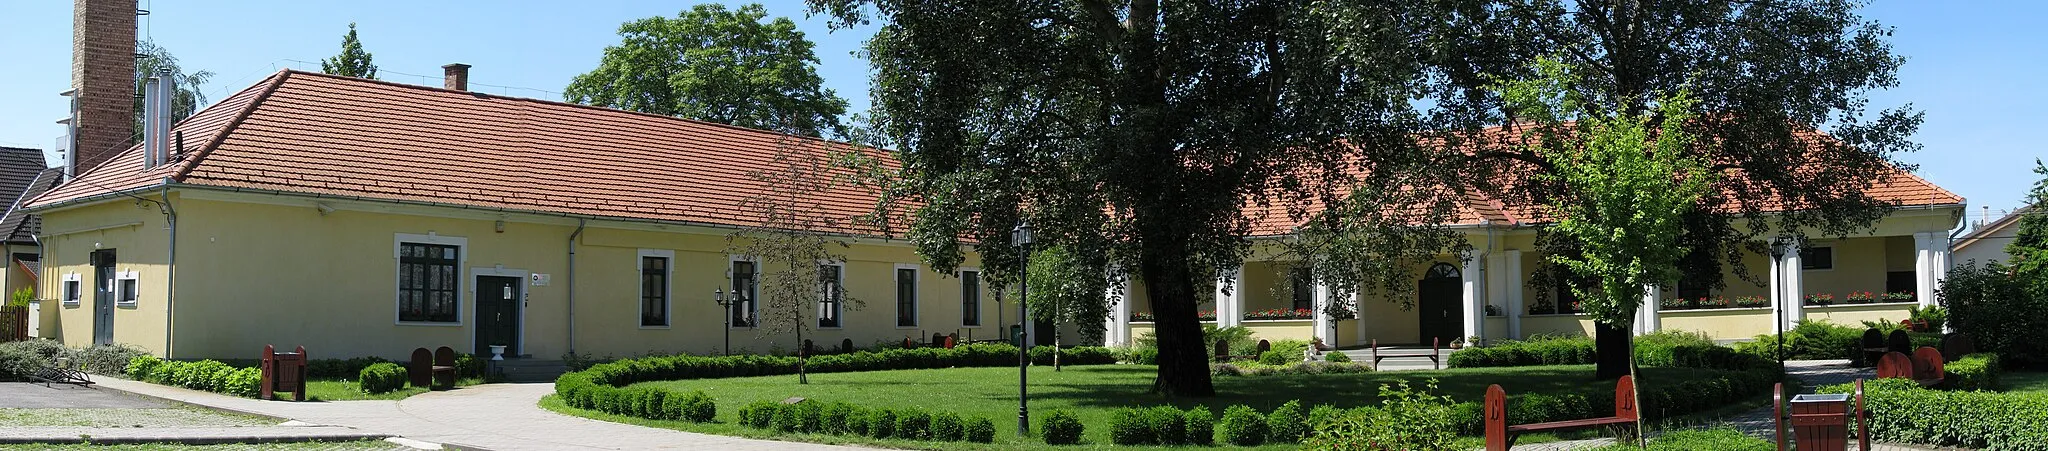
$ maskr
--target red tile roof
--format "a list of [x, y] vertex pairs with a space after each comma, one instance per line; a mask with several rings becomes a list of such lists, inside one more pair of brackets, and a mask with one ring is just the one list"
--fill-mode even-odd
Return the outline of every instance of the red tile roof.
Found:
[[[740, 204], [766, 187], [748, 173], [772, 168], [776, 146], [795, 145], [816, 151], [824, 141], [712, 123], [596, 107], [286, 70], [200, 111], [172, 129], [185, 135], [185, 149], [168, 164], [143, 170], [139, 143], [26, 204], [31, 208], [43, 208], [161, 186], [165, 181], [194, 186], [263, 190], [324, 196], [427, 203], [609, 218], [734, 226], [756, 225], [760, 220]], [[1904, 205], [1960, 204], [1963, 199], [1903, 170], [1885, 176], [1871, 194]], [[1458, 225], [1529, 223], [1542, 220], [1539, 212], [1511, 207], [1470, 189], [1455, 214]], [[844, 188], [815, 198], [823, 215], [849, 217], [873, 211], [877, 195], [864, 189]], [[1254, 236], [1289, 233], [1295, 224], [1284, 205], [1246, 205]], [[890, 167], [899, 164], [887, 151], [861, 149]], [[1320, 213], [1322, 205], [1307, 205], [1305, 213]]]
[[[758, 224], [739, 204], [765, 189], [749, 172], [771, 168], [776, 146], [787, 145], [820, 153], [824, 141], [718, 124], [594, 107], [286, 70], [199, 113], [173, 129], [185, 132], [187, 151], [172, 164], [142, 171], [139, 145], [31, 203], [35, 208], [162, 183], [165, 177], [186, 185], [267, 190], [341, 197], [420, 202], [599, 217], [735, 226]], [[845, 188], [814, 199], [826, 214], [852, 216], [871, 211], [877, 198], [865, 190]], [[890, 166], [897, 162], [885, 152], [862, 149]]]

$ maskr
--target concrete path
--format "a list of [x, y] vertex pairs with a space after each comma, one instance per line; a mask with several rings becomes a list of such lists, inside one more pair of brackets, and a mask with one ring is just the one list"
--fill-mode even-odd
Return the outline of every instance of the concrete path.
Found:
[[[1448, 356], [1454, 351], [1447, 348], [1438, 349], [1438, 364], [1434, 364], [1426, 357], [1396, 357], [1384, 359], [1374, 369], [1380, 371], [1433, 370], [1448, 366]], [[1407, 355], [1426, 354], [1430, 352], [1430, 348], [1414, 346], [1381, 346], [1380, 350], [1382, 354], [1403, 354]], [[1350, 349], [1332, 352], [1343, 352], [1355, 362], [1372, 363], [1372, 349]]]
[[0, 427], [0, 444], [69, 443], [117, 444], [165, 443], [206, 444], [382, 440], [390, 434], [371, 433], [345, 426], [299, 426], [135, 428], [59, 427]]
[[499, 450], [711, 449], [726, 450], [832, 450], [855, 449], [850, 447], [750, 439], [693, 433], [591, 420], [563, 415], [541, 409], [536, 402], [553, 391], [552, 384], [488, 384], [417, 395], [398, 401], [372, 401], [296, 402], [264, 401], [110, 378], [98, 378], [105, 387], [209, 407], [403, 437], [407, 439], [463, 447]]

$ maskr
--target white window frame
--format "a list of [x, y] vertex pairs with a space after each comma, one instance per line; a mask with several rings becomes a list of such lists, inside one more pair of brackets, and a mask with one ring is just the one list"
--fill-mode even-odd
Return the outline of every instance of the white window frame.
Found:
[[[891, 300], [896, 307], [895, 328], [901, 330], [911, 330], [920, 329], [921, 322], [921, 297], [918, 292], [922, 289], [921, 280], [922, 271], [919, 265], [915, 264], [898, 263], [893, 265], [892, 272], [892, 284], [895, 288], [895, 297]], [[902, 269], [912, 269], [912, 274], [910, 298], [910, 313], [909, 318], [912, 324], [906, 326], [900, 321], [903, 317], [902, 306], [902, 287], [900, 278]]]
[[65, 306], [75, 307], [81, 305], [81, 301], [83, 293], [82, 276], [76, 273], [66, 273], [62, 275], [59, 289], [60, 303]]
[[[139, 278], [139, 271], [117, 271], [110, 291], [114, 294], [116, 307], [134, 308], [139, 305], [141, 290]], [[127, 290], [123, 284], [133, 284], [134, 291]]]
[[[752, 289], [754, 296], [746, 304], [747, 311], [752, 322], [744, 326], [733, 324], [729, 329], [756, 329], [761, 321], [759, 312], [758, 287], [762, 273], [762, 268], [758, 258], [736, 254], [728, 254], [725, 288], [730, 288], [734, 290], [732, 294], [736, 299], [738, 289], [732, 286], [737, 273], [734, 269], [734, 264], [740, 262], [747, 262], [753, 265], [753, 285]], [[731, 308], [723, 309], [722, 314], [729, 318], [732, 314]]]
[[[638, 249], [634, 263], [636, 268], [635, 275], [636, 286], [640, 296], [636, 298], [639, 308], [640, 316], [634, 321], [642, 329], [670, 329], [674, 321], [673, 312], [674, 300], [673, 296], [674, 272], [676, 261], [673, 250], [657, 249]], [[663, 324], [657, 325], [647, 325], [639, 319], [645, 318], [647, 312], [645, 302], [646, 294], [644, 281], [640, 280], [646, 270], [644, 260], [648, 257], [665, 258], [662, 291], [662, 314]]]
[[[982, 305], [986, 296], [986, 281], [985, 274], [978, 267], [961, 267], [956, 272], [956, 276], [961, 280], [961, 298], [963, 302], [961, 306], [963, 310], [961, 317], [963, 328], [978, 328], [983, 326], [982, 315]], [[966, 290], [967, 286], [965, 274], [971, 272], [976, 274], [976, 288], [977, 292], [974, 299], [975, 307], [974, 311], [975, 317], [975, 324], [967, 324], [965, 310], [966, 306], [965, 301], [967, 295]]]
[[[847, 321], [845, 317], [845, 297], [841, 295], [832, 306], [837, 309], [838, 326], [818, 326], [819, 329], [828, 330], [839, 330], [845, 328]], [[845, 292], [846, 266], [844, 262], [821, 261], [817, 264], [821, 267], [838, 267], [838, 278], [837, 282], [841, 292]], [[821, 296], [818, 307], [818, 318], [824, 318], [827, 309], [825, 301], [832, 295], [828, 287], [821, 287]]]
[[[464, 315], [466, 311], [464, 294], [473, 291], [471, 284], [462, 284], [475, 276], [466, 273], [469, 248], [466, 237], [443, 236], [430, 231], [426, 234], [395, 233], [392, 251], [392, 262], [393, 278], [390, 283], [393, 288], [392, 308], [394, 324], [404, 326], [441, 327], [465, 327]], [[403, 288], [400, 284], [403, 267], [401, 257], [402, 247], [407, 243], [453, 246], [457, 248], [456, 276], [454, 281], [459, 285], [454, 289], [457, 295], [455, 321], [449, 322], [402, 321], [402, 299]]]

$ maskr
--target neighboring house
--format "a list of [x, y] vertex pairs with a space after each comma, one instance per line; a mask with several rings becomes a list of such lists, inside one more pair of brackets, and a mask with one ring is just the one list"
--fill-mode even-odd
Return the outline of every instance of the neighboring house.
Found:
[[[9, 300], [16, 291], [27, 289], [37, 297], [48, 292], [36, 290], [40, 270], [41, 250], [36, 238], [39, 231], [40, 218], [21, 209], [27, 200], [43, 193], [62, 179], [61, 169], [51, 168], [46, 164], [43, 152], [37, 149], [0, 147], [0, 198], [7, 202], [7, 209], [0, 217], [0, 252], [4, 252], [6, 268], [0, 271], [0, 289]], [[30, 321], [30, 335], [43, 337], [46, 333], [42, 326], [44, 313], [38, 309]]]
[[[1363, 345], [1375, 340], [1383, 344], [1427, 344], [1433, 341], [1521, 339], [1541, 334], [1591, 335], [1593, 322], [1573, 309], [1569, 293], [1541, 293], [1529, 282], [1544, 256], [1536, 250], [1536, 230], [1545, 220], [1474, 193], [1459, 208], [1454, 225], [1473, 247], [1470, 255], [1440, 254], [1438, 261], [1414, 267], [1415, 289], [1394, 300], [1382, 293], [1338, 294], [1312, 280], [1277, 244], [1291, 233], [1284, 213], [1248, 209], [1255, 224], [1254, 251], [1241, 268], [1228, 272], [1213, 299], [1197, 308], [1214, 314], [1213, 325], [1246, 327], [1265, 338], [1321, 339], [1336, 346]], [[1802, 318], [1855, 326], [1866, 320], [1904, 320], [1911, 306], [1934, 304], [1935, 290], [1949, 265], [1949, 231], [1957, 226], [1965, 206], [1964, 199], [1905, 171], [1895, 170], [1880, 178], [1869, 194], [1899, 206], [1866, 234], [1846, 237], [1814, 237], [1807, 243], [1784, 246], [1782, 257], [1748, 252], [1741, 264], [1753, 280], [1743, 280], [1731, 267], [1724, 270], [1725, 289], [1711, 292], [1703, 287], [1676, 287], [1648, 295], [1636, 331], [1675, 330], [1699, 331], [1717, 339], [1739, 339], [1772, 332], [1780, 304], [1787, 329]], [[1121, 289], [1131, 302], [1116, 306], [1108, 324], [1108, 343], [1130, 342], [1153, 329], [1142, 280]], [[1333, 302], [1348, 307], [1355, 319], [1332, 318], [1323, 307]], [[1808, 296], [1831, 295], [1834, 300], [1810, 306], [1798, 301]], [[1754, 303], [1757, 307], [1738, 308], [1738, 302]]]
[[[749, 282], [765, 270], [742, 256], [729, 254], [728, 234], [759, 219], [740, 203], [764, 189], [748, 172], [775, 169], [770, 153], [781, 144], [822, 152], [814, 139], [662, 116], [465, 91], [466, 67], [451, 65], [447, 89], [295, 71], [282, 71], [191, 116], [169, 132], [184, 139], [149, 166], [143, 146], [131, 147], [29, 203], [44, 219], [45, 289], [59, 294], [61, 339], [72, 347], [118, 341], [175, 358], [249, 358], [266, 344], [304, 346], [321, 357], [402, 356], [416, 347], [448, 346], [484, 354], [489, 344], [508, 344], [512, 355], [551, 359], [572, 351], [588, 355], [635, 355], [650, 352], [717, 352], [733, 315], [732, 349], [765, 352], [797, 346], [787, 334], [765, 337], [747, 324], [749, 305], [722, 311], [713, 292], [755, 291]], [[830, 347], [849, 339], [858, 346], [940, 333], [975, 339], [1000, 338], [996, 298], [981, 286], [974, 257], [957, 273], [932, 272], [906, 242], [854, 237], [845, 263], [829, 270], [864, 309], [820, 296], [818, 309], [834, 319], [805, 336]], [[850, 188], [829, 194], [829, 214], [854, 216], [875, 206], [873, 194]], [[867, 151], [893, 165], [886, 152]]]
[[2015, 240], [2020, 220], [2039, 206], [2031, 205], [2016, 210], [1994, 221], [1980, 224], [1968, 233], [1956, 238], [1952, 249], [1954, 262], [1959, 264], [1973, 261], [1981, 265], [1992, 261], [2005, 262], [2009, 257], [2005, 248]]

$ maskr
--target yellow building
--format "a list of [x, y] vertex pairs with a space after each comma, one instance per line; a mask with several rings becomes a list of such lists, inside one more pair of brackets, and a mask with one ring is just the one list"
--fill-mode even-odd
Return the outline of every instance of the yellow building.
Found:
[[[593, 107], [467, 92], [465, 66], [451, 65], [447, 89], [292, 71], [280, 72], [168, 129], [163, 148], [137, 144], [29, 203], [43, 217], [44, 289], [54, 321], [41, 333], [74, 346], [118, 341], [175, 358], [252, 358], [266, 344], [307, 347], [316, 357], [405, 356], [412, 348], [445, 346], [486, 355], [495, 343], [513, 355], [552, 359], [567, 354], [713, 353], [725, 348], [756, 352], [797, 348], [792, 332], [769, 334], [769, 316], [756, 301], [723, 308], [715, 297], [755, 299], [764, 269], [727, 240], [739, 227], [759, 223], [759, 212], [742, 204], [768, 188], [749, 173], [776, 169], [776, 148], [824, 153], [822, 142], [756, 130]], [[824, 348], [954, 333], [962, 340], [996, 339], [1003, 311], [970, 260], [960, 271], [940, 274], [923, 265], [908, 244], [847, 231], [845, 261], [825, 262], [846, 296], [819, 296], [805, 335]], [[851, 216], [873, 208], [875, 195], [844, 188], [812, 199], [821, 214]], [[886, 153], [861, 150], [892, 165]]]

